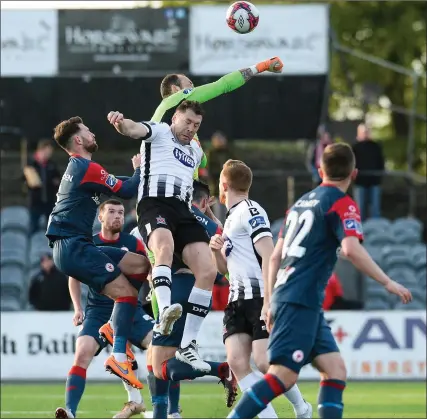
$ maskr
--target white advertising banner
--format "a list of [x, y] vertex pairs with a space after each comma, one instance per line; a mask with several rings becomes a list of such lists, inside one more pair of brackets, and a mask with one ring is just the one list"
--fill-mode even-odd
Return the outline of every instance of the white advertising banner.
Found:
[[[326, 313], [328, 320], [346, 363], [350, 379], [369, 379], [390, 380], [413, 379], [426, 380], [426, 311], [337, 312]], [[1, 380], [64, 380], [73, 362], [75, 347], [75, 340], [79, 330], [72, 325], [72, 312], [50, 313], [31, 312], [15, 313], [3, 313], [1, 315]], [[214, 312], [207, 316], [199, 337], [200, 353], [204, 359], [221, 362], [225, 360], [225, 351], [222, 341], [222, 313]], [[88, 379], [104, 380], [117, 379], [105, 372], [103, 364], [109, 352], [105, 351], [95, 358], [88, 371]], [[302, 369], [300, 379], [318, 379], [318, 373], [309, 365]], [[136, 349], [142, 379], [146, 374], [145, 355]]]
[[58, 70], [57, 37], [58, 27], [57, 10], [1, 10], [1, 77], [52, 76], [56, 75]]
[[292, 5], [262, 5], [258, 6], [260, 18], [258, 27], [251, 33], [242, 35], [234, 32], [228, 27], [225, 21], [225, 10], [223, 6], [205, 5], [191, 7], [190, 24], [190, 70], [193, 75], [222, 75], [257, 63], [274, 56], [279, 56], [284, 64], [283, 75], [313, 75], [326, 74], [328, 70], [328, 43], [329, 17], [328, 4], [314, 4]]

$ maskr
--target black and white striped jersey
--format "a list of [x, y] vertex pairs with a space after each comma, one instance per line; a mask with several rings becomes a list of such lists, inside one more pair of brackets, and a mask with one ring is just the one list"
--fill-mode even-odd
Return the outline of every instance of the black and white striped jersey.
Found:
[[264, 283], [262, 275], [261, 265], [262, 261], [260, 256], [256, 251], [254, 244], [260, 239], [264, 237], [272, 237], [269, 220], [265, 210], [256, 202], [248, 199], [240, 202], [232, 207], [228, 211], [223, 233], [225, 243], [224, 250], [226, 258], [230, 284], [229, 297], [229, 302], [240, 300], [264, 297]]
[[138, 192], [138, 202], [145, 197], [175, 197], [183, 201], [190, 203], [192, 199], [193, 174], [195, 169], [200, 163], [204, 152], [196, 140], [192, 140], [189, 145], [182, 145], [174, 136], [169, 125], [165, 123], [145, 122], [141, 122], [146, 126], [149, 131], [146, 137], [142, 139], [140, 151], [141, 155], [141, 180]]

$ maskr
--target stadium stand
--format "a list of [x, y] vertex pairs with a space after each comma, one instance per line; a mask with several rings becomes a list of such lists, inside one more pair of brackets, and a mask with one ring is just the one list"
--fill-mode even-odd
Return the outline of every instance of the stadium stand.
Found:
[[[338, 262], [336, 269], [339, 273], [340, 278], [351, 278], [352, 287], [355, 288], [355, 278], [359, 277], [363, 286], [363, 297], [366, 310], [404, 309], [409, 310], [426, 309], [426, 285], [427, 263], [426, 245], [422, 241], [423, 224], [418, 220], [413, 218], [400, 218], [392, 222], [386, 218], [369, 219], [364, 223], [365, 247], [374, 259], [389, 275], [408, 287], [412, 291], [414, 298], [413, 303], [406, 305], [401, 305], [395, 297], [388, 294], [381, 286], [371, 279], [362, 277], [350, 264], [343, 260]], [[12, 311], [30, 309], [27, 301], [29, 280], [38, 271], [41, 256], [50, 251], [43, 229], [29, 237], [29, 214], [27, 208], [19, 206], [13, 206], [2, 209], [1, 214], [1, 249], [0, 262], [1, 266], [0, 301], [2, 311]], [[272, 222], [271, 228], [275, 242], [283, 222], [283, 217]], [[94, 234], [101, 229], [97, 219], [94, 225]], [[84, 286], [82, 299], [84, 300], [87, 290]]]

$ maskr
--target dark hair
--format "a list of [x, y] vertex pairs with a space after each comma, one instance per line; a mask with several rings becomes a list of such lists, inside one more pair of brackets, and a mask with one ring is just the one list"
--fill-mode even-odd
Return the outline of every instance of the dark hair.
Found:
[[83, 124], [83, 120], [79, 116], [75, 116], [61, 122], [54, 128], [54, 139], [64, 150], [68, 150], [70, 145], [69, 143], [72, 136], [76, 134], [80, 129], [79, 124]]
[[180, 88], [182, 87], [180, 82], [179, 75], [180, 74], [167, 74], [161, 82], [160, 91], [162, 98], [165, 98], [169, 96], [173, 93], [172, 90], [172, 86], [176, 86]]
[[53, 148], [53, 144], [51, 139], [42, 139], [38, 141], [37, 146], [37, 150], [40, 150], [49, 147]]
[[321, 167], [326, 177], [330, 180], [335, 181], [339, 181], [347, 179], [351, 174], [355, 167], [355, 157], [352, 149], [347, 143], [336, 143], [327, 146], [325, 149], [321, 159]]
[[200, 203], [201, 200], [205, 198], [209, 198], [210, 196], [210, 191], [209, 186], [205, 183], [201, 181], [197, 180], [193, 180], [193, 201]]
[[200, 103], [195, 101], [184, 100], [177, 108], [176, 111], [184, 113], [188, 110], [192, 110], [196, 115], [199, 115], [204, 116], [204, 111]]
[[124, 206], [124, 204], [120, 201], [116, 199], [108, 199], [100, 204], [99, 208], [99, 212], [102, 212], [104, 209], [106, 205], [119, 205]]

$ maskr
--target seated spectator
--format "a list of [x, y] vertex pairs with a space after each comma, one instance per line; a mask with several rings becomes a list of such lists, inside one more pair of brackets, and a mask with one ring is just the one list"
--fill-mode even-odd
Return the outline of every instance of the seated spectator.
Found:
[[29, 291], [29, 301], [37, 311], [65, 311], [70, 310], [71, 299], [68, 288], [68, 278], [61, 272], [56, 269], [52, 257], [51, 253], [45, 253], [40, 260], [40, 272], [34, 276], [31, 280]]
[[362, 309], [362, 303], [357, 301], [347, 300], [343, 297], [343, 291], [341, 283], [337, 275], [334, 272], [329, 279], [325, 291], [325, 295], [323, 305], [323, 311], [336, 310], [355, 310]]

